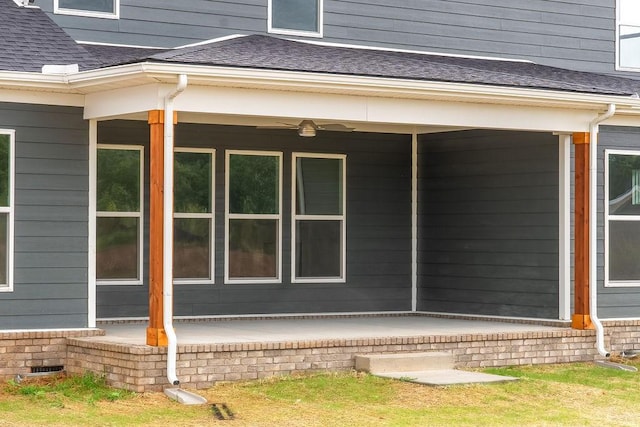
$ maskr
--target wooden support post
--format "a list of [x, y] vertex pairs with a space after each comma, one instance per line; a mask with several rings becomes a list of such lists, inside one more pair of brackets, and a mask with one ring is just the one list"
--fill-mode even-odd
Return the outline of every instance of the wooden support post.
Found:
[[149, 237], [149, 325], [147, 329], [147, 345], [154, 346], [167, 346], [168, 342], [163, 321], [163, 225], [164, 165], [164, 110], [151, 110], [148, 116], [148, 121], [150, 128], [150, 204]]
[[573, 142], [575, 146], [575, 191], [574, 258], [574, 313], [572, 317], [572, 329], [594, 329], [590, 317], [590, 297], [589, 293], [590, 249], [590, 210], [590, 133], [573, 133]]

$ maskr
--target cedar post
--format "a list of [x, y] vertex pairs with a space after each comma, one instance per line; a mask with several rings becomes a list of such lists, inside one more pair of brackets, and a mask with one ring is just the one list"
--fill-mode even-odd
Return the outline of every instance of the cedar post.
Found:
[[589, 132], [573, 133], [573, 142], [575, 146], [575, 187], [574, 262], [574, 313], [572, 317], [572, 329], [594, 329], [590, 317], [589, 273], [590, 269], [590, 220], [596, 220], [590, 218], [590, 136]]
[[148, 121], [150, 128], [150, 196], [149, 263], [149, 325], [147, 329], [147, 345], [154, 346], [167, 346], [168, 342], [163, 321], [163, 218], [164, 172], [164, 110], [151, 110], [148, 115]]

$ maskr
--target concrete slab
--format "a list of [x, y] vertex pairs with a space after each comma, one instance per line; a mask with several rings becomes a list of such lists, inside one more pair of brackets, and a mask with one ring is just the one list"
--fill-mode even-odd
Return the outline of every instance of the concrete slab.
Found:
[[355, 355], [355, 369], [359, 371], [371, 372], [375, 374], [385, 372], [412, 372], [423, 370], [433, 370], [454, 369], [454, 359], [452, 353], [442, 352], [398, 352], [400, 353]]
[[484, 383], [495, 383], [513, 381], [517, 381], [518, 378], [506, 376], [502, 376], [477, 372], [464, 371], [451, 369], [446, 369], [442, 370], [434, 370], [407, 372], [395, 372], [377, 373], [372, 375], [433, 386], [440, 386]]
[[[174, 324], [179, 344], [258, 342], [267, 342], [339, 339], [354, 339], [380, 337], [400, 337], [471, 334], [488, 334], [562, 330], [566, 328], [527, 324], [499, 322], [488, 320], [469, 320], [440, 318], [425, 316], [365, 316], [361, 317], [298, 319], [281, 318], [258, 320], [218, 320], [192, 322], [178, 322]], [[147, 323], [140, 323], [129, 323], [99, 324], [100, 328], [106, 330], [106, 335], [95, 340], [134, 344], [145, 344]]]

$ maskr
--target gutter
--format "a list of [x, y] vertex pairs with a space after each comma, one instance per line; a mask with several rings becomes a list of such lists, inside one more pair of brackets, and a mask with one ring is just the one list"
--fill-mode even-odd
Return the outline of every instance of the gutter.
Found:
[[590, 244], [589, 264], [590, 318], [596, 330], [596, 343], [597, 349], [600, 355], [608, 358], [611, 354], [604, 348], [604, 328], [597, 314], [597, 225], [597, 144], [598, 140], [599, 124], [614, 115], [616, 111], [616, 105], [612, 103], [608, 107], [607, 111], [594, 119], [590, 124], [590, 133], [591, 137], [590, 146], [590, 155], [589, 159], [590, 167]]
[[173, 170], [174, 128], [173, 122], [174, 110], [173, 103], [176, 97], [186, 89], [188, 82], [186, 74], [179, 74], [177, 87], [165, 96], [164, 101], [164, 185], [163, 210], [163, 324], [168, 341], [167, 362], [167, 378], [172, 385], [179, 385], [176, 370], [177, 348], [177, 338], [173, 325], [173, 255], [172, 251], [173, 231]]

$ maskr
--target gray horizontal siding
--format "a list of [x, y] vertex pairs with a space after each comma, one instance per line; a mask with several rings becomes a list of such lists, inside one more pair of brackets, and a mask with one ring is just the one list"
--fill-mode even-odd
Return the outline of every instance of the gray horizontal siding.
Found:
[[[175, 314], [181, 316], [202, 315], [410, 310], [411, 306], [411, 226], [410, 137], [380, 134], [321, 132], [312, 140], [299, 138], [294, 131], [261, 130], [241, 127], [179, 124], [176, 129], [176, 144], [180, 146], [216, 148], [216, 191], [215, 232], [216, 272], [214, 285], [175, 285]], [[226, 149], [283, 151], [283, 243], [282, 262], [283, 282], [279, 284], [223, 284], [224, 260], [224, 183], [225, 153]], [[291, 284], [291, 152], [347, 153], [347, 267], [347, 282], [340, 284]], [[144, 286], [99, 286], [98, 291], [98, 317], [127, 317], [148, 315], [148, 281], [145, 273]], [[148, 147], [148, 125], [143, 122], [115, 121], [100, 123], [98, 138], [101, 143], [137, 144]], [[145, 247], [148, 247], [148, 225], [145, 226]], [[145, 224], [149, 213], [145, 207]], [[145, 255], [145, 272], [149, 261]]]
[[558, 139], [550, 134], [490, 131], [464, 131], [421, 136], [419, 147], [419, 309], [428, 311], [545, 318], [558, 318]]
[[87, 327], [88, 169], [88, 125], [82, 118], [82, 109], [74, 108], [2, 103], [0, 107], [0, 128], [14, 129], [16, 133], [14, 292], [0, 294], [0, 329]]
[[[384, 0], [324, 0], [324, 41], [451, 53], [529, 59], [545, 64], [589, 71], [613, 72], [615, 57], [615, 0], [515, 0], [507, 2], [500, 0], [406, 0], [399, 2]], [[77, 17], [51, 14], [54, 20], [78, 40], [171, 47], [232, 34], [258, 34], [267, 32], [267, 0], [236, 0], [222, 1], [196, 0], [188, 2], [137, 0], [121, 0], [121, 20], [114, 20]], [[47, 13], [52, 11], [52, 0], [38, 2]]]
[[604, 153], [605, 149], [611, 149], [634, 150], [640, 152], [640, 128], [601, 126], [598, 143], [598, 177], [597, 232], [599, 237], [597, 251], [598, 300], [599, 316], [603, 318], [620, 318], [627, 317], [640, 318], [640, 287], [604, 287], [604, 259], [605, 255], [604, 244]]

